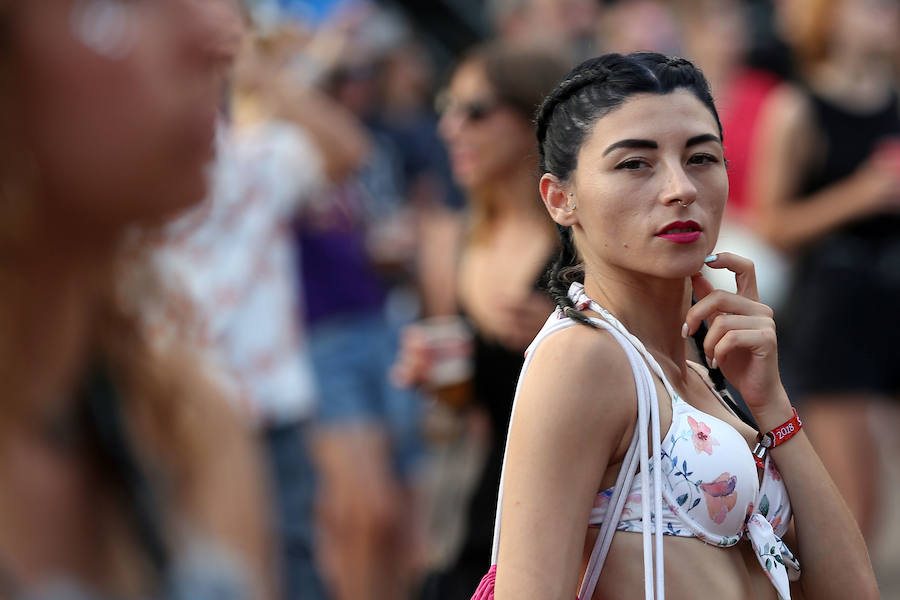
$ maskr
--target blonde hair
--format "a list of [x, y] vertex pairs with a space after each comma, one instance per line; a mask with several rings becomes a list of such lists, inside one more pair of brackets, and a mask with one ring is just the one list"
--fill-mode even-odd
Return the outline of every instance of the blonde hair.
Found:
[[802, 65], [807, 67], [814, 66], [827, 58], [829, 51], [830, 37], [835, 11], [835, 0], [784, 0], [781, 17], [784, 36], [789, 45], [793, 47]]

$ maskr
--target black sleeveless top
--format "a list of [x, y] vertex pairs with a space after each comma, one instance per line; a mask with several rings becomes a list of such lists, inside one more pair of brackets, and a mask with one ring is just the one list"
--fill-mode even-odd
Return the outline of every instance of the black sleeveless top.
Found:
[[[792, 289], [779, 313], [779, 344], [783, 351], [784, 378], [789, 391], [801, 402], [836, 393], [878, 393], [892, 398], [900, 389], [900, 373], [896, 368], [893, 345], [900, 336], [900, 315], [895, 308], [900, 305], [900, 213], [886, 210], [859, 217], [813, 239], [798, 251], [793, 271]], [[848, 177], [867, 161], [879, 144], [890, 138], [900, 139], [900, 112], [896, 93], [880, 108], [866, 112], [852, 112], [806, 90], [819, 138], [818, 163], [807, 167], [801, 179], [800, 195], [807, 196]], [[858, 200], [851, 195], [840, 199], [851, 204]]]
[[[806, 174], [800, 189], [801, 198], [810, 195], [850, 175], [868, 159], [878, 144], [891, 138], [900, 139], [900, 107], [897, 94], [892, 94], [889, 101], [881, 108], [868, 112], [853, 112], [837, 105], [813, 92], [808, 91], [814, 119], [823, 147], [821, 158]], [[871, 240], [889, 236], [896, 236], [900, 230], [900, 215], [886, 213], [866, 217], [840, 228], [840, 232]], [[846, 200], [852, 202], [852, 197]]]

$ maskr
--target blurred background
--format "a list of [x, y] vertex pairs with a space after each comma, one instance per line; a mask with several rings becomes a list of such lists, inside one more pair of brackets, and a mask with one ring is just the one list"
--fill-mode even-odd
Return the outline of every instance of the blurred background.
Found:
[[[875, 249], [896, 283], [898, 164], [895, 148], [888, 178], [893, 190], [878, 209], [848, 212], [809, 232], [778, 209], [849, 176], [886, 140], [897, 142], [896, 72], [900, 33], [896, 1], [735, 0], [465, 0], [357, 2], [353, 1], [247, 0], [256, 57], [238, 68], [235, 82], [262, 77], [256, 92], [264, 96], [275, 78], [292, 93], [313, 92], [356, 118], [367, 148], [356, 166], [297, 211], [294, 227], [308, 343], [319, 382], [313, 454], [319, 457], [318, 565], [329, 593], [338, 598], [386, 597], [467, 599], [483, 572], [489, 552], [503, 440], [522, 352], [552, 306], [541, 296], [539, 278], [555, 251], [555, 235], [539, 205], [530, 119], [541, 97], [578, 61], [605, 52], [657, 51], [697, 61], [710, 80], [724, 125], [731, 191], [720, 248], [748, 255], [757, 262], [763, 299], [787, 316], [805, 310], [818, 315], [808, 328], [834, 328], [834, 318], [853, 322], [862, 306], [852, 303], [818, 309], [835, 288], [854, 286], [851, 297], [869, 293], [898, 299], [896, 288], [872, 290], [833, 270], [799, 308], [788, 300], [800, 289], [795, 268], [815, 269], [809, 257], [822, 252], [819, 241], [872, 214], [885, 212], [884, 231], [860, 234], [886, 241]], [[867, 534], [886, 597], [900, 596], [895, 577], [896, 496], [898, 489], [892, 426], [879, 433], [872, 426], [898, 423], [893, 406], [900, 390], [896, 377], [884, 385], [861, 382], [858, 395], [838, 381], [828, 390], [796, 386], [797, 403], [826, 413], [808, 415], [807, 426], [824, 431], [816, 441], [846, 438], [846, 427], [858, 427], [879, 443], [857, 452], [852, 442], [825, 456]], [[895, 319], [864, 335], [851, 328], [822, 338], [783, 319], [786, 378], [791, 382], [791, 366], [816, 378], [842, 364], [793, 361], [791, 354], [841, 346], [895, 344], [900, 338]], [[784, 85], [823, 102], [805, 110], [779, 105]], [[418, 392], [401, 399], [375, 391], [386, 371], [395, 385]], [[328, 117], [308, 106], [297, 127]], [[789, 120], [808, 122], [804, 147]], [[844, 145], [858, 146], [855, 158], [831, 158]], [[775, 155], [796, 170], [786, 174], [768, 158]], [[864, 204], [853, 190], [844, 189], [843, 202]], [[378, 335], [388, 340], [380, 350], [364, 353]], [[382, 330], [362, 333], [380, 318]], [[817, 145], [833, 148], [819, 157]], [[868, 262], [858, 254], [845, 260]], [[734, 286], [720, 276], [717, 285]]]
[[[467, 600], [489, 565], [495, 503], [507, 423], [523, 351], [554, 306], [540, 288], [543, 274], [556, 252], [556, 233], [540, 202], [532, 117], [541, 99], [578, 61], [607, 52], [655, 51], [689, 58], [704, 70], [721, 113], [731, 189], [719, 246], [755, 260], [762, 299], [776, 309], [785, 381], [820, 452], [864, 530], [884, 597], [900, 599], [900, 412], [900, 370], [894, 363], [900, 332], [900, 229], [900, 2], [892, 0], [189, 0], [224, 7], [213, 23], [229, 49], [217, 119], [216, 150], [205, 201], [157, 229], [146, 245], [169, 291], [148, 318], [158, 339], [189, 338], [257, 444], [268, 479], [266, 500], [282, 573], [278, 595], [290, 598]], [[80, 43], [113, 61], [129, 53], [130, 16], [117, 0], [74, 1], [67, 23]], [[734, 286], [717, 271], [709, 274], [721, 288]]]

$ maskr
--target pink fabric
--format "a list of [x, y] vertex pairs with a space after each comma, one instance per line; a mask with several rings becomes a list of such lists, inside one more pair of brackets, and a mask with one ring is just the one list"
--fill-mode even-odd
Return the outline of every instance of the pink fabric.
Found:
[[729, 195], [727, 209], [729, 216], [744, 220], [754, 210], [747, 189], [759, 114], [762, 107], [769, 94], [779, 83], [779, 79], [768, 72], [749, 68], [741, 71], [730, 84], [725, 94], [726, 102], [719, 103], [719, 113], [724, 131], [725, 150], [728, 161]]
[[[470, 600], [494, 600], [494, 592], [497, 566], [492, 564], [490, 568], [482, 579], [478, 587]], [[577, 596], [575, 600], [579, 600]]]
[[478, 587], [471, 598], [471, 600], [493, 600], [494, 596], [494, 591], [497, 565], [491, 565], [490, 569], [482, 579]]

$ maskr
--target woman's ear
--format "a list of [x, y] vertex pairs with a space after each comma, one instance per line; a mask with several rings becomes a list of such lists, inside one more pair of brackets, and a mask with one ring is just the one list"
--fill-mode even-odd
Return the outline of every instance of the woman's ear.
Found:
[[555, 176], [546, 172], [540, 179], [539, 188], [544, 203], [552, 219], [557, 223], [564, 226], [572, 226], [578, 222], [576, 200], [573, 192]]

